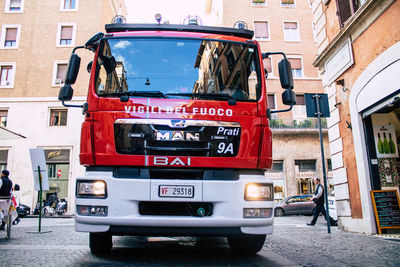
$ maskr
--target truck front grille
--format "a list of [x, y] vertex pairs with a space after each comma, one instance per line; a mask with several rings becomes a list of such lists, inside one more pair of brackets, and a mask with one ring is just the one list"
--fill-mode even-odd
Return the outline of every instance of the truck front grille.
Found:
[[116, 150], [119, 154], [136, 155], [184, 156], [215, 157], [234, 157], [238, 154], [240, 143], [241, 128], [239, 124], [234, 122], [203, 121], [199, 120], [180, 120], [179, 127], [173, 125], [177, 120], [137, 119], [118, 119], [114, 124], [114, 137]]

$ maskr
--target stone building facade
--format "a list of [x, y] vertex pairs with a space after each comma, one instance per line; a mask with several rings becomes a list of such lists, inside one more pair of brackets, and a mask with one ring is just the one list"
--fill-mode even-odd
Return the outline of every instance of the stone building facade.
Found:
[[[294, 106], [291, 112], [275, 113], [270, 121], [273, 134], [273, 158], [274, 162], [273, 169], [266, 172], [266, 176], [274, 180], [275, 186], [275, 199], [278, 200], [291, 195], [312, 193], [314, 189], [313, 177], [323, 177], [320, 142], [316, 119], [306, 117], [306, 111], [304, 99], [304, 93], [323, 93], [321, 78], [317, 70], [312, 64], [317, 53], [317, 40], [314, 34], [312, 7], [310, 1], [306, 0], [281, 1], [263, 0], [210, 0], [207, 4], [207, 12], [211, 18], [209, 23], [218, 26], [233, 27], [236, 22], [244, 22], [249, 29], [255, 31], [255, 38], [260, 44], [263, 52], [275, 52], [280, 51], [286, 54], [291, 63], [294, 77], [294, 90], [297, 97], [298, 105]], [[278, 63], [282, 57], [273, 55], [270, 60], [264, 60], [264, 66], [269, 73], [267, 79], [268, 101], [270, 109], [283, 109], [288, 107], [282, 104], [281, 97], [282, 90], [279, 79]], [[326, 166], [330, 171], [329, 146], [326, 125], [326, 121], [323, 121], [323, 135]], [[327, 171], [328, 178], [332, 177], [332, 172]]]
[[[399, 190], [399, 174], [398, 145], [400, 134], [399, 108], [400, 88], [397, 79], [400, 72], [400, 23], [398, 19], [400, 12], [400, 1], [390, 0], [313, 0], [312, 7], [317, 38], [318, 55], [313, 64], [320, 69], [324, 88], [329, 97], [331, 117], [328, 122], [330, 148], [338, 214], [341, 227], [345, 230], [368, 233], [377, 233], [377, 220], [371, 195], [372, 190]], [[390, 152], [384, 151], [381, 144], [385, 143], [389, 144]]]
[[[75, 185], [74, 177], [83, 174], [84, 170], [79, 163], [79, 153], [80, 125], [83, 119], [80, 109], [63, 107], [57, 98], [59, 90], [62, 85], [69, 57], [74, 46], [82, 45], [94, 34], [104, 30], [104, 25], [110, 22], [115, 15], [126, 13], [124, 0], [57, 0], [53, 1], [25, 0], [0, 0], [0, 127], [0, 168], [10, 170], [12, 181], [21, 186], [21, 202], [32, 207], [37, 203], [37, 194], [34, 190], [34, 185], [29, 149], [34, 148], [44, 148], [49, 180], [49, 190], [43, 193], [44, 198], [57, 191], [59, 198], [65, 198], [68, 202], [69, 212], [73, 213]], [[79, 52], [83, 62], [75, 88], [74, 104], [82, 104], [86, 97], [88, 82], [88, 75], [85, 64], [90, 61], [92, 53], [87, 51]]]

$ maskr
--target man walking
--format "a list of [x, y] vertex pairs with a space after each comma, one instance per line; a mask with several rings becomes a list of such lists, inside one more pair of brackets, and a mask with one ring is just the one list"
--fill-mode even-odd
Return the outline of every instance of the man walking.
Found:
[[[7, 170], [2, 170], [1, 174], [0, 187], [0, 197], [9, 197], [11, 196], [12, 182], [9, 178], [9, 171]], [[0, 228], [0, 230], [4, 230], [5, 228], [5, 222], [2, 221]]]
[[[314, 193], [314, 196], [310, 199], [317, 205], [314, 209], [312, 222], [306, 224], [309, 226], [314, 226], [316, 223], [319, 215], [322, 213], [327, 221], [328, 222], [326, 211], [324, 205], [324, 199], [325, 201], [324, 194], [324, 189], [322, 185], [320, 183], [320, 179], [317, 177], [313, 179], [316, 185], [316, 189]], [[331, 226], [336, 226], [337, 222], [331, 217], [329, 217], [329, 222]]]

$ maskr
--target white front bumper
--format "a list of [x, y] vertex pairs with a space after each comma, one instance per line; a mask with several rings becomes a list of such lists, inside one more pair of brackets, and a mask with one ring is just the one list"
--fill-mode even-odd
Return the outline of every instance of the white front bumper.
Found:
[[[220, 180], [184, 180], [162, 179], [130, 179], [114, 178], [111, 172], [94, 172], [78, 178], [76, 180], [102, 180], [106, 182], [108, 195], [106, 199], [76, 198], [76, 205], [103, 206], [108, 206], [108, 216], [103, 217], [97, 216], [83, 216], [76, 214], [75, 219], [75, 227], [77, 231], [88, 232], [108, 232], [113, 226], [132, 228], [132, 227], [155, 228], [171, 227], [176, 229], [183, 228], [214, 228], [218, 229], [229, 228], [238, 228], [242, 233], [251, 234], [272, 234], [273, 216], [273, 201], [244, 201], [244, 194], [246, 183], [267, 183], [266, 177], [259, 175], [241, 175], [239, 180], [232, 181]], [[139, 203], [142, 201], [194, 202], [208, 202], [213, 204], [213, 211], [211, 216], [198, 217], [188, 216], [180, 216], [140, 215], [139, 210]], [[192, 185], [195, 189], [194, 198], [188, 199], [158, 197], [159, 185]], [[272, 209], [270, 218], [243, 218], [243, 208], [268, 208]]]

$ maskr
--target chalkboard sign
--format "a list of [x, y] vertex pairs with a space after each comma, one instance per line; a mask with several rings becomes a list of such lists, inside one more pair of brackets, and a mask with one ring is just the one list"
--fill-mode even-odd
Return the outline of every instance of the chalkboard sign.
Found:
[[400, 228], [400, 211], [399, 198], [397, 190], [372, 190], [371, 193], [378, 229], [379, 234], [382, 234], [382, 229]]

